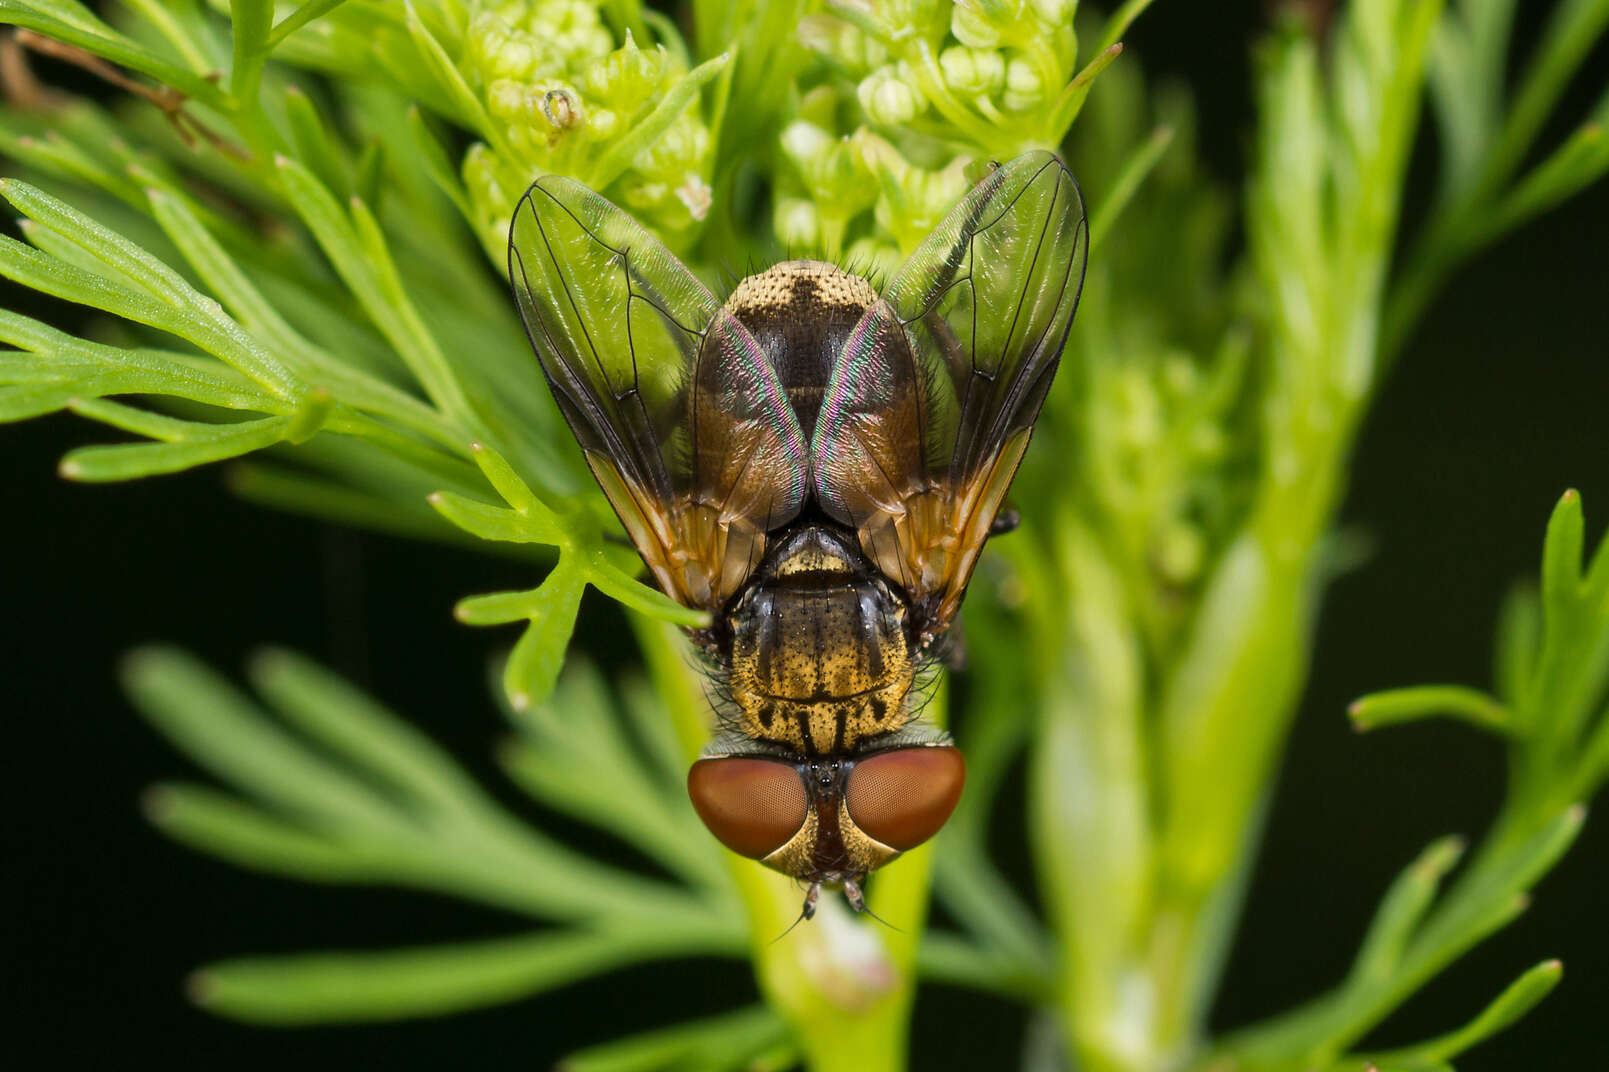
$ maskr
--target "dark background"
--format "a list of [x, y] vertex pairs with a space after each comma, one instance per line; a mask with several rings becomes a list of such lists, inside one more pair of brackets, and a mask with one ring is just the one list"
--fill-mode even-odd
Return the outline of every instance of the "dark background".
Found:
[[[747, 966], [723, 961], [638, 969], [510, 1006], [437, 1020], [373, 1027], [264, 1031], [214, 1019], [188, 1006], [179, 988], [188, 969], [230, 955], [338, 947], [377, 948], [518, 932], [524, 921], [436, 897], [385, 890], [309, 886], [242, 872], [168, 843], [142, 822], [135, 804], [146, 785], [195, 773], [131, 713], [113, 678], [119, 655], [145, 641], [177, 642], [232, 676], [260, 644], [290, 645], [336, 667], [429, 731], [516, 811], [533, 812], [496, 774], [488, 755], [505, 728], [481, 689], [486, 658], [515, 634], [455, 626], [449, 608], [463, 594], [531, 583], [518, 565], [257, 511], [230, 498], [216, 469], [122, 486], [84, 487], [58, 480], [54, 463], [70, 446], [107, 439], [105, 430], [60, 417], [0, 429], [0, 578], [12, 634], [0, 660], [9, 731], [3, 786], [7, 830], [4, 994], [10, 1049], [66, 1066], [97, 1058], [326, 1066], [361, 1060], [400, 1066], [545, 1067], [567, 1050], [751, 1000]], [[1227, 1028], [1286, 1007], [1339, 979], [1384, 884], [1434, 836], [1482, 831], [1501, 797], [1502, 756], [1495, 742], [1461, 727], [1434, 723], [1359, 737], [1342, 717], [1347, 701], [1371, 689], [1433, 680], [1486, 684], [1496, 606], [1511, 582], [1534, 574], [1545, 518], [1564, 487], [1582, 490], [1594, 540], [1609, 509], [1604, 409], [1609, 400], [1609, 198], [1601, 186], [1491, 249], [1460, 273], [1428, 314], [1363, 429], [1342, 520], [1373, 538], [1373, 557], [1332, 586], [1320, 624], [1313, 671], [1273, 806], [1268, 834], [1214, 1022]], [[1609, 991], [1609, 825], [1594, 814], [1570, 856], [1539, 885], [1531, 911], [1431, 985], [1375, 1037], [1383, 1045], [1427, 1036], [1460, 1024], [1525, 968], [1551, 955], [1565, 958], [1566, 982], [1520, 1025], [1459, 1063], [1467, 1070], [1609, 1068], [1602, 1018]], [[1205, 152], [1218, 176], [1239, 176], [1250, 116], [1245, 42], [1262, 15], [1248, 4], [1231, 30], [1218, 5], [1159, 4], [1127, 38], [1149, 71], [1187, 78], [1200, 99]], [[967, 992], [925, 988], [918, 1003], [913, 1067], [1012, 1067], [1020, 1049], [1022, 1013]], [[1578, 118], [1609, 71], [1601, 47], [1574, 98]], [[593, 597], [582, 614], [582, 631], [613, 628], [616, 609]]]

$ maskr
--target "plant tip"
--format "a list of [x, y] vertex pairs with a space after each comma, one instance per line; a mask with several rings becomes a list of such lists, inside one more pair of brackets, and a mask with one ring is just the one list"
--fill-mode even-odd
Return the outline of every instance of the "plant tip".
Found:
[[152, 786], [143, 791], [138, 798], [138, 808], [145, 818], [154, 825], [162, 826], [173, 811], [173, 793], [166, 786]]
[[280, 649], [272, 647], [262, 647], [252, 652], [247, 659], [247, 674], [258, 681], [276, 676], [286, 665], [289, 660], [288, 654]]
[[524, 712], [530, 709], [531, 703], [531, 697], [529, 693], [522, 690], [509, 693], [509, 700], [512, 708], [518, 712]]
[[82, 476], [83, 470], [81, 464], [70, 458], [64, 458], [58, 465], [58, 473], [63, 479], [76, 480]]
[[275, 153], [273, 159], [274, 163], [277, 168], [283, 169], [289, 166], [290, 162], [289, 158], [285, 155], [280, 153]]
[[204, 969], [191, 972], [184, 981], [184, 991], [191, 1002], [202, 1007], [210, 1005], [215, 999], [217, 989], [215, 975]]
[[444, 500], [442, 492], [437, 491], [429, 493], [426, 497], [427, 503], [434, 507], [439, 507]]

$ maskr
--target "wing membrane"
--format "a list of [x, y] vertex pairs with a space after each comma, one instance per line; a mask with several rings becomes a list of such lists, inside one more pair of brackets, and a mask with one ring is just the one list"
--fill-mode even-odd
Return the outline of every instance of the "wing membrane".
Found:
[[550, 176], [534, 184], [516, 208], [510, 232], [509, 275], [518, 306], [551, 389], [601, 487], [660, 586], [686, 605], [716, 611], [735, 590], [762, 555], [766, 531], [798, 514], [804, 495], [808, 460], [801, 430], [775, 374], [753, 338], [661, 243], [608, 201], [571, 180]]
[[829, 513], [856, 528], [866, 553], [927, 611], [930, 634], [941, 633], [954, 615], [981, 546], [1015, 472], [1060, 358], [1081, 289], [1087, 252], [1087, 229], [1081, 196], [1066, 166], [1048, 151], [1024, 155], [994, 170], [961, 201], [915, 252], [853, 332], [836, 364], [812, 441], [815, 494]]

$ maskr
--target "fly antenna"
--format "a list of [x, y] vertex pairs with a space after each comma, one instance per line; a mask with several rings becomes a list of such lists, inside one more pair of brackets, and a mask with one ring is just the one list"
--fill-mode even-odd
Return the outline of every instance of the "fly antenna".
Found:
[[812, 919], [814, 917], [821, 884], [818, 880], [810, 886], [803, 903], [800, 914], [791, 925], [768, 944], [773, 945], [785, 937], [803, 921]]
[[863, 893], [856, 879], [846, 879], [844, 883], [844, 891], [846, 899], [856, 913], [868, 916], [889, 929], [899, 933], [904, 933], [901, 929], [878, 916], [866, 904]]

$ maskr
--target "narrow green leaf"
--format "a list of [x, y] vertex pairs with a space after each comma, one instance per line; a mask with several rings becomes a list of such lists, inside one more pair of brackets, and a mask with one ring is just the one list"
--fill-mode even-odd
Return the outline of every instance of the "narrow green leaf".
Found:
[[674, 725], [662, 699], [649, 682], [642, 678], [631, 676], [618, 684], [622, 708], [654, 772], [667, 784], [674, 784], [680, 789], [685, 783], [686, 758], [676, 737]]
[[98, 274], [93, 274], [14, 239], [0, 235], [0, 274], [45, 294], [104, 311], [165, 331], [198, 345], [277, 396], [292, 397], [292, 381], [283, 368], [226, 316], [215, 321], [210, 315], [218, 303], [200, 297], [204, 310], [193, 307], [175, 307]]
[[522, 516], [539, 520], [553, 518], [553, 514], [502, 456], [495, 450], [481, 442], [470, 443], [472, 458], [494, 488], [512, 508]]
[[[227, 426], [212, 426], [215, 430], [206, 437], [159, 443], [85, 447], [76, 449], [64, 456], [59, 468], [62, 477], [83, 482], [119, 481], [176, 472], [258, 450], [281, 441], [292, 420], [287, 417], [271, 417]], [[89, 409], [87, 401], [80, 408]]]
[[1096, 248], [1126, 207], [1141, 184], [1165, 153], [1173, 138], [1174, 132], [1171, 126], [1161, 126], [1130, 156], [1110, 185], [1103, 200], [1090, 216], [1090, 249]]
[[1365, 731], [1441, 715], [1453, 717], [1502, 734], [1511, 734], [1515, 730], [1508, 709], [1496, 699], [1479, 690], [1455, 685], [1427, 685], [1389, 690], [1373, 693], [1354, 701], [1347, 710], [1356, 730]]
[[1506, 1029], [1524, 1016], [1552, 991], [1562, 978], [1563, 966], [1558, 960], [1549, 960], [1534, 966], [1512, 983], [1477, 1016], [1465, 1026], [1442, 1037], [1377, 1057], [1382, 1067], [1392, 1064], [1405, 1063], [1417, 1067], [1424, 1063], [1441, 1062], [1457, 1056]]
[[480, 626], [500, 625], [529, 618], [533, 615], [539, 588], [526, 590], [493, 592], [461, 599], [454, 607], [454, 618], [466, 624]]
[[426, 501], [443, 517], [464, 531], [485, 540], [560, 545], [564, 535], [538, 518], [525, 517], [513, 510], [490, 505], [450, 491], [439, 491], [431, 494]]
[[[228, 109], [228, 98], [216, 85], [186, 69], [170, 63], [96, 18], [80, 5], [66, 5], [57, 0], [48, 3], [27, 3], [22, 0], [5, 0], [0, 6], [0, 17], [9, 24], [33, 30], [44, 36], [76, 46], [119, 65], [142, 73], [220, 111]], [[62, 17], [70, 9], [72, 17]]]
[[243, 423], [214, 423], [181, 419], [113, 401], [101, 399], [86, 399], [74, 405], [73, 409], [79, 415], [131, 433], [166, 443], [187, 442], [205, 442], [227, 437]]
[[359, 768], [367, 770], [417, 802], [453, 812], [463, 812], [479, 806], [483, 799], [478, 789], [430, 739], [339, 676], [304, 657], [286, 650], [269, 650], [256, 657], [249, 668], [253, 684], [287, 721], [294, 723], [314, 739]]
[[1460, 858], [1464, 849], [1463, 839], [1448, 837], [1434, 842], [1396, 878], [1381, 901], [1354, 962], [1347, 985], [1361, 987], [1385, 982], [1396, 971], [1408, 942], [1433, 901], [1442, 880]]
[[703, 86], [718, 76], [731, 59], [730, 52], [724, 52], [699, 65], [678, 81], [660, 100], [653, 110], [635, 125], [593, 164], [585, 178], [586, 184], [596, 190], [602, 190], [615, 180], [631, 163], [641, 151], [656, 142], [694, 101]]
[[1050, 140], [1059, 139], [1076, 119], [1096, 79], [1122, 52], [1122, 43], [1112, 43], [1101, 50], [1079, 71], [1063, 90], [1051, 113]]
[[339, 7], [346, 0], [309, 0], [274, 25], [268, 39], [267, 45], [270, 50], [277, 47], [284, 39], [297, 30]]
[[1561, 811], [1523, 840], [1508, 846], [1502, 854], [1484, 861], [1479, 875], [1470, 875], [1457, 891], [1457, 902], [1438, 914], [1415, 936], [1408, 956], [1418, 961], [1414, 972], [1427, 978], [1446, 963], [1512, 919], [1525, 907], [1524, 893], [1543, 874], [1551, 868], [1575, 840], [1585, 819], [1586, 809], [1576, 804]]
[[653, 928], [621, 926], [604, 931], [553, 931], [522, 937], [405, 950], [332, 952], [225, 961], [204, 968], [190, 979], [191, 998], [209, 1011], [252, 1023], [288, 1025], [384, 1020], [442, 1014], [498, 1003], [549, 990], [635, 962], [702, 950], [697, 943], [654, 934]]
[[288, 86], [284, 92], [285, 114], [290, 127], [291, 139], [298, 157], [323, 184], [332, 190], [343, 189], [342, 158], [329, 138], [322, 117], [304, 92], [296, 86]]
[[491, 120], [480, 100], [470, 88], [444, 49], [424, 24], [411, 0], [406, 0], [405, 5], [407, 28], [429, 73], [445, 93], [455, 112], [455, 118], [464, 125], [478, 132], [484, 137], [495, 137], [498, 127]]
[[99, 189], [103, 189], [124, 200], [132, 201], [138, 194], [138, 188], [127, 176], [105, 168], [76, 145], [53, 130], [42, 137], [15, 134], [12, 130], [0, 130], [0, 151], [6, 156], [52, 175], [69, 178]]
[[416, 151], [415, 158], [424, 168], [430, 179], [451, 200], [465, 220], [474, 220], [475, 213], [456, 169], [449, 160], [440, 142], [431, 130], [419, 108], [415, 104], [408, 112], [409, 133]]
[[752, 1008], [606, 1043], [568, 1056], [559, 1063], [559, 1072], [654, 1072], [665, 1069], [697, 1069], [701, 1072], [718, 1072], [745, 1067], [751, 1058], [787, 1039], [787, 1027], [773, 1010], [760, 1004]]
[[1600, 123], [1589, 123], [1578, 129], [1554, 152], [1518, 181], [1489, 214], [1479, 241], [1488, 242], [1556, 206], [1609, 173], [1609, 137]]
[[[230, 490], [246, 500], [275, 509], [414, 539], [432, 540], [460, 547], [471, 546], [486, 549], [486, 544], [449, 524], [433, 512], [367, 492], [342, 486], [326, 479], [248, 462], [231, 467], [225, 475]], [[523, 551], [523, 546], [498, 544], [493, 548]]]
[[594, 552], [588, 566], [587, 579], [593, 586], [628, 607], [655, 618], [688, 628], [707, 628], [711, 622], [708, 613], [683, 606], [660, 591], [635, 580], [605, 559], [602, 551]]
[[1103, 26], [1101, 36], [1095, 47], [1096, 53], [1103, 53], [1111, 46], [1118, 43], [1129, 26], [1150, 6], [1152, 0], [1127, 0], [1109, 16]]
[[242, 867], [317, 882], [351, 882], [374, 878], [374, 870], [360, 853], [345, 845], [272, 817], [230, 795], [197, 786], [160, 785], [147, 792], [142, 802], [146, 818], [165, 834], [190, 847]]
[[70, 241], [168, 305], [184, 306], [192, 303], [197, 294], [176, 271], [131, 241], [27, 183], [14, 179], [0, 178], [0, 195], [26, 216]]
[[231, 26], [233, 41], [233, 60], [230, 85], [232, 94], [244, 109], [255, 108], [263, 66], [269, 51], [268, 36], [272, 26], [274, 11], [274, 0], [230, 0]]
[[65, 388], [53, 385], [41, 387], [36, 386], [0, 391], [0, 424], [30, 419], [63, 409], [68, 403], [84, 394], [82, 388], [76, 384]]
[[364, 145], [357, 162], [352, 182], [352, 195], [356, 202], [379, 209], [380, 199], [386, 188], [385, 152], [380, 142], [372, 139]]
[[1564, 0], [1553, 8], [1541, 41], [1528, 62], [1503, 125], [1487, 160], [1494, 185], [1503, 183], [1521, 163], [1557, 105], [1559, 98], [1609, 22], [1609, 0]]
[[532, 704], [544, 702], [552, 692], [573, 631], [581, 597], [586, 587], [586, 573], [574, 566], [569, 555], [565, 555], [530, 600], [530, 624], [515, 646], [504, 669], [503, 685], [510, 702], [516, 711], [527, 710]]
[[1580, 583], [1584, 537], [1584, 522], [1580, 497], [1574, 489], [1569, 489], [1561, 496], [1548, 522], [1544, 544], [1541, 577], [1541, 589], [1545, 620], [1550, 629], [1559, 628], [1572, 619]]
[[166, 648], [144, 648], [132, 653], [123, 663], [123, 684], [137, 710], [176, 746], [208, 769], [261, 799], [302, 815], [362, 828], [365, 834], [393, 827], [393, 813], [367, 789], [331, 763], [313, 754], [267, 719], [256, 706], [219, 676], [186, 653]]
[[1527, 696], [1532, 686], [1532, 679], [1540, 649], [1542, 629], [1542, 613], [1537, 591], [1531, 585], [1514, 587], [1506, 599], [1499, 617], [1496, 642], [1495, 678], [1499, 692], [1511, 709], [1521, 711], [1528, 710]]

